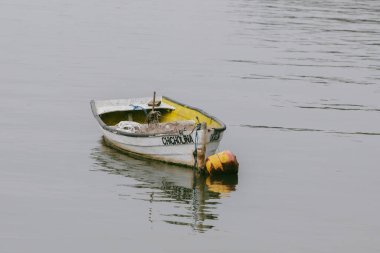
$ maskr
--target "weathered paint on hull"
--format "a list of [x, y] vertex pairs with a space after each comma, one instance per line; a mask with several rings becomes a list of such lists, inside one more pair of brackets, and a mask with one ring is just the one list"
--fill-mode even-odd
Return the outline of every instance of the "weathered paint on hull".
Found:
[[[194, 159], [193, 154], [195, 147], [194, 143], [171, 145], [163, 145], [163, 138], [168, 137], [164, 135], [160, 136], [138, 137], [125, 136], [116, 134], [103, 129], [103, 133], [105, 138], [108, 143], [120, 150], [149, 159], [157, 160], [169, 163], [178, 164], [189, 166], [194, 166]], [[213, 131], [207, 132], [206, 157], [215, 154], [216, 151], [222, 138], [223, 132], [220, 132], [218, 140], [211, 141]], [[195, 140], [195, 130], [192, 134], [192, 139]], [[202, 131], [198, 131], [198, 136], [201, 136]]]

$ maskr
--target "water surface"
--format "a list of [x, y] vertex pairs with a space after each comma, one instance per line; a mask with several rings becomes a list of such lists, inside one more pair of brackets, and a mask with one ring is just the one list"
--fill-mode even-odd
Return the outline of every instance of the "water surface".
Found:
[[[2, 165], [0, 171], [0, 252], [7, 252], [245, 252], [379, 252], [380, 212], [379, 194], [380, 110], [380, 2], [367, 0], [306, 1], [214, 0], [205, 1], [57, 0], [2, 0], [0, 4], [0, 113], [0, 149]], [[148, 96], [154, 91], [202, 109], [224, 120], [228, 128], [219, 149], [231, 149], [237, 156], [241, 166], [237, 178], [194, 178], [191, 170], [130, 157], [104, 145], [97, 123], [92, 117], [89, 105], [90, 99], [100, 99]]]

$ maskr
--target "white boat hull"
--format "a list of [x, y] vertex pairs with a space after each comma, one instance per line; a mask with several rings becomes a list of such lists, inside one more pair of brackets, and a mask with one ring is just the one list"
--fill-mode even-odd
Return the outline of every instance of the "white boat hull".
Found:
[[[159, 136], [137, 137], [120, 135], [104, 129], [102, 129], [105, 138], [108, 143], [117, 148], [143, 157], [175, 164], [180, 164], [189, 166], [193, 166], [195, 162], [193, 153], [195, 149], [196, 135], [196, 130], [191, 134], [191, 138], [178, 135], [163, 135]], [[223, 132], [218, 133], [217, 138], [212, 130], [207, 133], [206, 152], [206, 157], [215, 154], [223, 134]], [[198, 137], [199, 141], [197, 145], [203, 144], [200, 140], [204, 130], [198, 130]]]

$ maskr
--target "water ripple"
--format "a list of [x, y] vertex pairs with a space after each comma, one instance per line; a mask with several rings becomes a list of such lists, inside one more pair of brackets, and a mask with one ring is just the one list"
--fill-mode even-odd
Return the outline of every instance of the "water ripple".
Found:
[[380, 132], [363, 132], [359, 131], [355, 132], [350, 132], [331, 130], [315, 129], [311, 128], [307, 128], [287, 127], [274, 126], [258, 125], [253, 125], [243, 124], [239, 126], [242, 127], [260, 129], [272, 129], [282, 131], [303, 132], [318, 132], [330, 134], [352, 135], [367, 135], [376, 136], [380, 135]]
[[342, 105], [335, 104], [337, 105], [335, 106], [296, 106], [296, 107], [304, 109], [313, 109], [330, 110], [349, 111], [358, 111], [375, 112], [379, 112], [380, 110], [380, 109], [372, 108], [364, 108], [364, 106], [358, 105], [350, 105], [350, 107], [342, 107]]

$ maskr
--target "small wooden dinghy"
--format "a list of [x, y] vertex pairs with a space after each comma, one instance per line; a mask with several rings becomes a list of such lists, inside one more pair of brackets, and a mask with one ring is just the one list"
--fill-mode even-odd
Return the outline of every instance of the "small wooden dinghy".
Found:
[[119, 149], [141, 156], [152, 159], [159, 160], [166, 162], [191, 166], [197, 165], [203, 168], [206, 157], [214, 155], [218, 147], [226, 127], [224, 123], [199, 109], [186, 105], [164, 96], [156, 99], [154, 94], [154, 98], [138, 98], [114, 100], [109, 100], [91, 101], [91, 109], [103, 132], [106, 142]]

